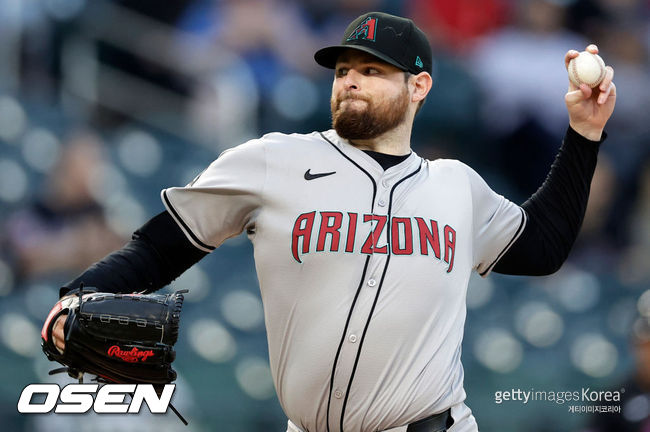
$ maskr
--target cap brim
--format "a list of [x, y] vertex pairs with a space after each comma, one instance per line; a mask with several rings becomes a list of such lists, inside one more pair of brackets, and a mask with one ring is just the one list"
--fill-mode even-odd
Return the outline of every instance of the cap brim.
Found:
[[314, 54], [314, 58], [317, 63], [322, 66], [330, 69], [334, 69], [336, 65], [336, 62], [341, 53], [347, 49], [352, 49], [364, 52], [374, 56], [381, 60], [394, 66], [406, 72], [408, 69], [394, 60], [371, 48], [365, 46], [351, 45], [337, 45], [335, 46], [326, 47], [319, 50]]

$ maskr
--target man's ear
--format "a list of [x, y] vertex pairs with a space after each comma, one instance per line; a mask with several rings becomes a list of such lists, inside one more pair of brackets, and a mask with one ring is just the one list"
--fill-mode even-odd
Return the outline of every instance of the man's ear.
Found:
[[412, 102], [418, 102], [425, 99], [427, 95], [431, 89], [433, 84], [433, 80], [430, 74], [426, 72], [422, 72], [411, 76], [410, 83], [413, 86], [414, 90], [412, 97]]

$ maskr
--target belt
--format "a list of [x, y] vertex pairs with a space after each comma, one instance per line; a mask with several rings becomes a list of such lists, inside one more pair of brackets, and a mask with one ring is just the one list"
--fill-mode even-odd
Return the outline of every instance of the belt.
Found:
[[445, 432], [455, 423], [451, 415], [451, 410], [450, 408], [445, 411], [417, 421], [408, 425], [406, 432]]

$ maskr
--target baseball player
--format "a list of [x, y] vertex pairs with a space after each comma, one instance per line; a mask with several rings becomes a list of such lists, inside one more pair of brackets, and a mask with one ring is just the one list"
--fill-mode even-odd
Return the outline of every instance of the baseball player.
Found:
[[[161, 194], [166, 210], [139, 228], [125, 247], [102, 259], [62, 289], [62, 294], [80, 283], [113, 292], [156, 291], [227, 240], [245, 231], [252, 243], [264, 308], [271, 370], [277, 394], [291, 432], [426, 431], [477, 432], [477, 423], [465, 403], [461, 345], [466, 314], [465, 297], [471, 272], [540, 275], [554, 273], [565, 260], [579, 231], [606, 121], [613, 111], [616, 96], [611, 66], [599, 88], [569, 86], [566, 98], [570, 124], [561, 148], [543, 186], [520, 207], [494, 192], [476, 172], [457, 160], [425, 160], [409, 149], [413, 119], [432, 86], [432, 54], [426, 36], [411, 20], [374, 11], [358, 17], [347, 27], [341, 44], [319, 50], [314, 57], [320, 65], [335, 70], [331, 96], [332, 130], [302, 134], [271, 133], [227, 150], [187, 186], [164, 189]], [[58, 347], [65, 348], [62, 320], [53, 331]], [[564, 64], [579, 53], [569, 50]], [[586, 47], [595, 54], [597, 46]]]

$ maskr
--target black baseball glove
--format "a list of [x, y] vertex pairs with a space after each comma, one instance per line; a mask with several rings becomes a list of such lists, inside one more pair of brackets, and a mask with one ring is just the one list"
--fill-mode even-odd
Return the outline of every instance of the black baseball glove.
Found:
[[[73, 293], [62, 297], [55, 305], [48, 316], [42, 330], [42, 348], [49, 360], [58, 362], [66, 366], [49, 373], [67, 372], [71, 377], [82, 380], [85, 373], [96, 375], [98, 381], [111, 383], [152, 384], [158, 389], [176, 379], [176, 372], [171, 368], [175, 357], [174, 345], [178, 337], [180, 315], [186, 289], [172, 294], [120, 294], [96, 292], [91, 288], [82, 288]], [[65, 349], [62, 353], [54, 344], [52, 338], [52, 327], [61, 314], [68, 314], [64, 325]]]

